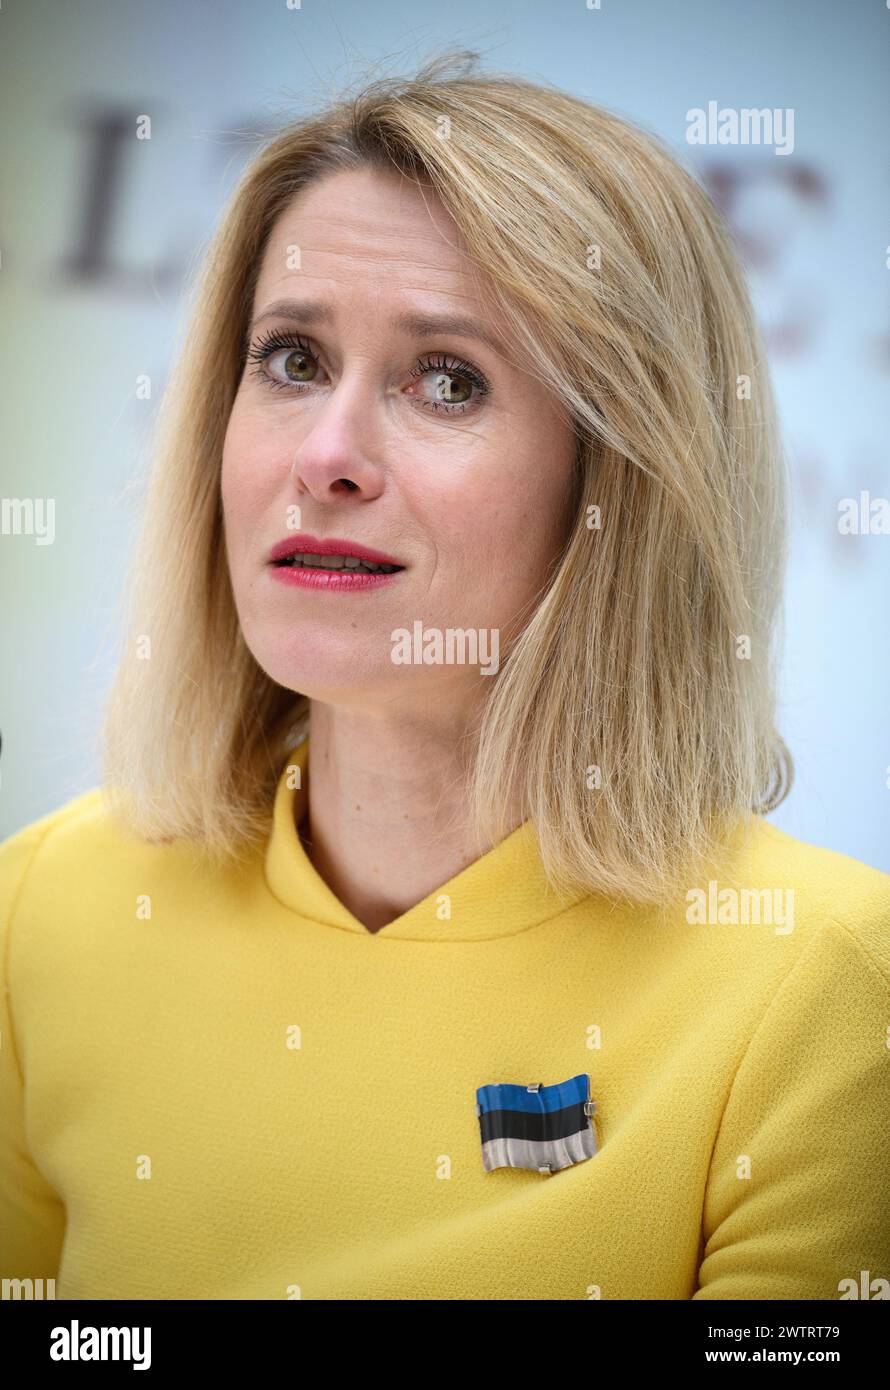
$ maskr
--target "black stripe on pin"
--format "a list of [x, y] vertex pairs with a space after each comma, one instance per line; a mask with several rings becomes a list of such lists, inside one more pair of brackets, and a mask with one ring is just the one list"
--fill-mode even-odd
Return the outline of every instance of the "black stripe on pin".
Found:
[[540, 1113], [521, 1110], [506, 1109], [483, 1112], [479, 1117], [482, 1143], [501, 1138], [514, 1138], [532, 1141], [550, 1141], [560, 1139], [589, 1128], [590, 1121], [584, 1110], [584, 1101], [553, 1111]]

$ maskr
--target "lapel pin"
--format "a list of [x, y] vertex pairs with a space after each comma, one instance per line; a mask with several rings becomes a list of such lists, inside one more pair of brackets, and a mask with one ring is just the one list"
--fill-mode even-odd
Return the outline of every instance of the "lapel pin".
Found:
[[598, 1150], [593, 1118], [597, 1103], [590, 1099], [589, 1075], [580, 1074], [552, 1085], [534, 1084], [493, 1083], [476, 1088], [476, 1112], [480, 1126], [483, 1164], [486, 1172], [504, 1166], [524, 1168], [546, 1173], [554, 1172], [593, 1157]]

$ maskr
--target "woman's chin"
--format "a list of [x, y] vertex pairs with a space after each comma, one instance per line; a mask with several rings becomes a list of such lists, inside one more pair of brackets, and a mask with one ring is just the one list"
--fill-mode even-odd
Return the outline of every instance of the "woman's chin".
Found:
[[288, 654], [281, 646], [269, 651], [251, 648], [255, 659], [268, 676], [280, 686], [321, 702], [342, 705], [352, 704], [358, 707], [366, 704], [379, 708], [380, 702], [397, 700], [415, 683], [404, 667], [394, 667], [389, 658], [389, 645], [382, 654], [356, 651], [345, 652], [339, 657], [333, 656], [329, 644], [316, 652], [301, 641], [299, 652], [294, 651], [289, 659]]

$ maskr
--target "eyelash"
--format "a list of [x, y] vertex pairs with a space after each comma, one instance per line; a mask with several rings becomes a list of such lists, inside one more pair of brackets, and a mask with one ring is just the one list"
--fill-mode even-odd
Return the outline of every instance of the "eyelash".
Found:
[[[319, 365], [318, 356], [300, 335], [273, 330], [246, 351], [246, 357], [257, 364], [252, 374], [271, 389], [301, 392], [313, 383], [280, 382], [273, 378], [263, 365], [274, 352], [287, 348], [302, 352]], [[490, 392], [490, 386], [485, 377], [469, 362], [443, 354], [420, 358], [411, 372], [412, 379], [419, 379], [431, 372], [464, 377], [476, 390], [475, 404]], [[474, 401], [471, 397], [471, 401], [455, 403], [440, 401], [419, 401], [420, 407], [452, 414], [461, 413], [473, 408]]]

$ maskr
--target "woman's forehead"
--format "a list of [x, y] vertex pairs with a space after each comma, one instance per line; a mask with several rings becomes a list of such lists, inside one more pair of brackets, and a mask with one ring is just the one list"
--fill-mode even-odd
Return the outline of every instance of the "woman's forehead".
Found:
[[389, 260], [411, 262], [420, 268], [466, 270], [469, 260], [456, 224], [435, 193], [393, 173], [372, 169], [341, 170], [313, 181], [300, 191], [276, 219], [269, 237], [269, 249], [298, 235], [306, 253], [348, 256], [376, 262]]
[[[435, 195], [396, 175], [374, 170], [348, 170], [325, 177], [303, 189], [276, 220], [269, 235], [255, 289], [252, 316], [254, 321], [281, 306], [286, 318], [301, 315], [306, 326], [333, 324], [339, 313], [373, 303], [381, 318], [391, 318], [403, 330], [420, 332], [426, 319], [437, 332], [436, 318], [459, 318], [498, 351], [511, 336], [481, 271], [462, 248], [459, 229]], [[461, 331], [454, 326], [441, 325], [442, 331]]]

